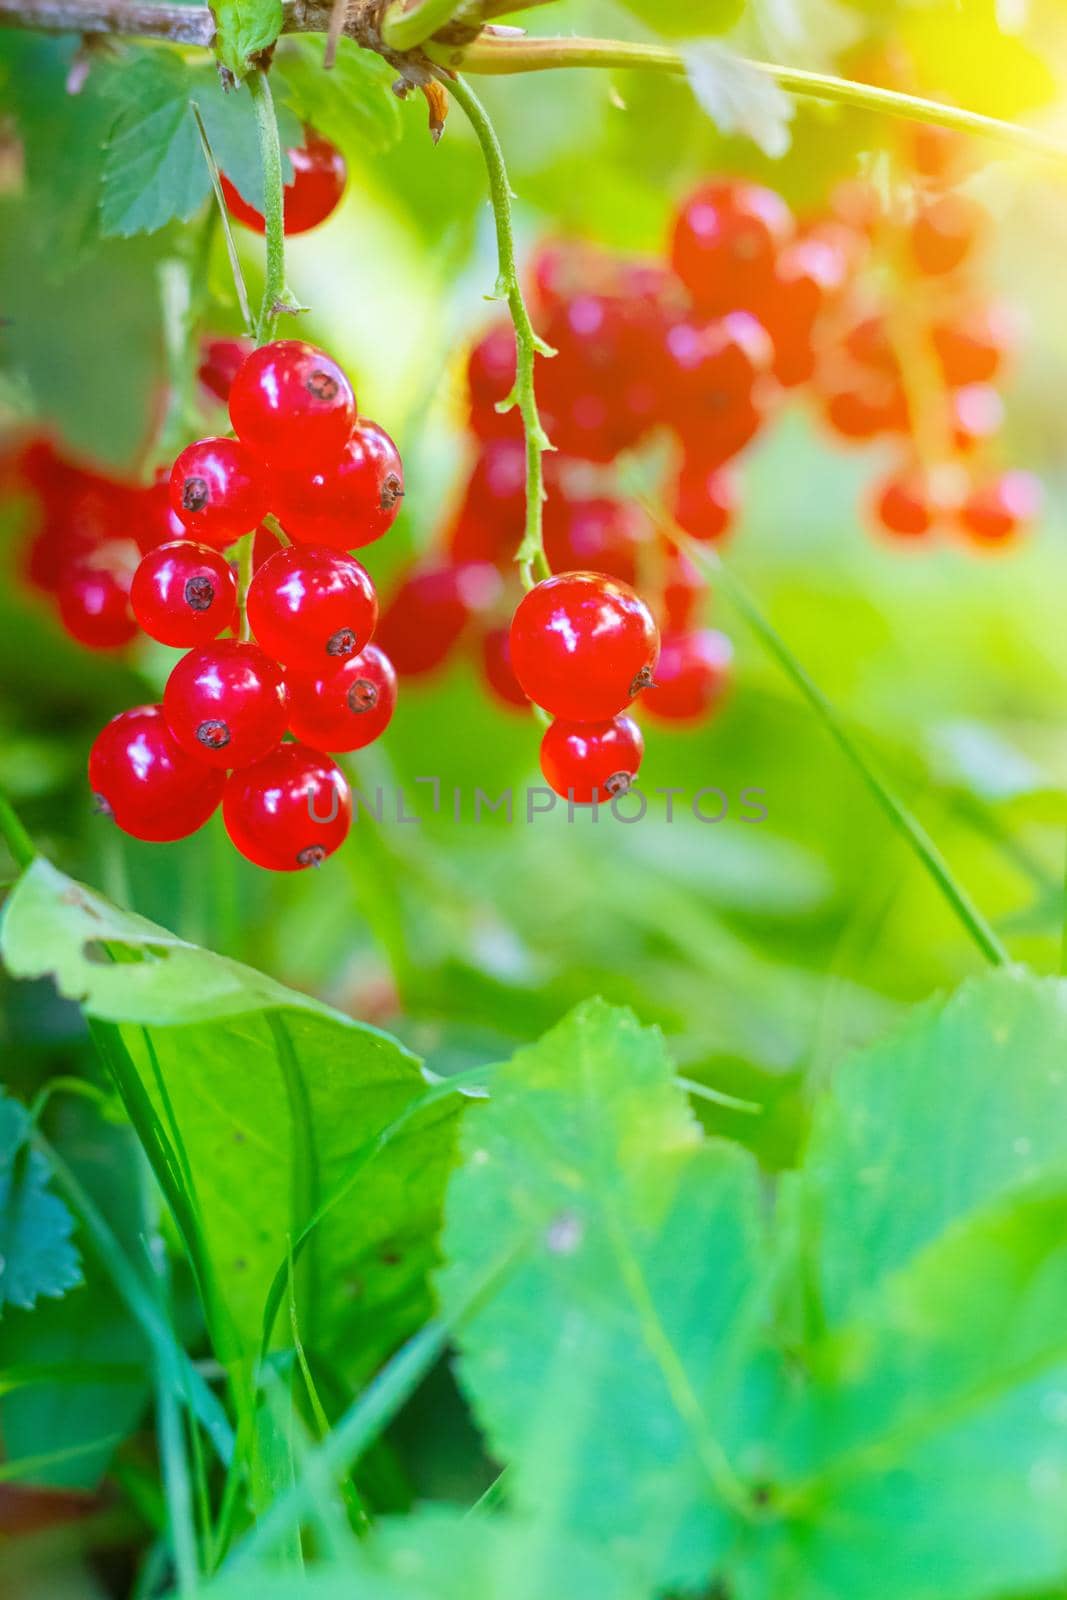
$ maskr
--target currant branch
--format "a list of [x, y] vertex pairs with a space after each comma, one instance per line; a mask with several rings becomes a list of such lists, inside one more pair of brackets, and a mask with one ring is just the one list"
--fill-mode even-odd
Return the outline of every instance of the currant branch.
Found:
[[534, 371], [536, 355], [550, 356], [555, 353], [536, 335], [526, 306], [517, 269], [511, 211], [511, 191], [501, 145], [483, 105], [462, 78], [442, 79], [463, 109], [480, 144], [485, 161], [496, 226], [499, 273], [496, 293], [507, 302], [516, 334], [516, 383], [504, 409], [517, 404], [523, 422], [526, 447], [526, 511], [525, 534], [516, 557], [525, 588], [551, 574], [543, 546], [542, 516], [544, 495], [543, 453], [552, 446], [542, 426], [536, 402]]
[[[670, 47], [644, 43], [572, 37], [546, 38], [518, 38], [485, 32], [466, 44], [447, 45], [433, 40], [424, 47], [428, 58], [451, 71], [497, 75], [569, 68], [650, 69], [684, 76], [688, 72], [684, 55]], [[1067, 145], [1035, 129], [913, 95], [824, 74], [739, 57], [739, 64], [766, 75], [782, 88], [797, 95], [885, 113], [991, 139], [1055, 159], [1067, 161]]]

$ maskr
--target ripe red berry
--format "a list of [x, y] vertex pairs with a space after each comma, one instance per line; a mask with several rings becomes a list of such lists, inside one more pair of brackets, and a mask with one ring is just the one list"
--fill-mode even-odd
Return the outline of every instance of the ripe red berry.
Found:
[[319, 865], [343, 843], [350, 829], [352, 805], [350, 788], [340, 768], [326, 755], [300, 744], [285, 743], [259, 762], [229, 776], [223, 795], [223, 818], [229, 837], [240, 853], [257, 865], [273, 871], [295, 871]]
[[[317, 226], [328, 218], [340, 202], [347, 180], [346, 164], [340, 149], [308, 127], [303, 146], [288, 148], [287, 153], [293, 168], [293, 175], [283, 192], [285, 236], [299, 235]], [[264, 216], [245, 200], [227, 177], [222, 175], [222, 186], [228, 209], [234, 218], [261, 235], [265, 233]]]
[[596, 573], [574, 572], [546, 579], [524, 596], [510, 625], [512, 661], [517, 679], [531, 700], [555, 716], [574, 722], [604, 722], [624, 709], [651, 681], [659, 649], [659, 634], [649, 608], [628, 585]]
[[473, 618], [492, 609], [501, 594], [501, 578], [496, 568], [486, 563], [451, 564], [443, 561], [418, 566], [407, 573], [383, 610], [376, 638], [401, 677], [421, 675], [435, 671], [447, 660]]
[[526, 452], [522, 439], [496, 438], [483, 443], [467, 484], [463, 499], [447, 534], [446, 547], [450, 556], [457, 562], [472, 561], [511, 562], [522, 538], [525, 514]]
[[233, 624], [237, 607], [237, 583], [232, 569], [220, 553], [204, 545], [183, 541], [158, 545], [145, 555], [134, 574], [130, 597], [136, 621], [150, 637], [169, 646], [185, 648], [210, 641]]
[[969, 196], [954, 192], [940, 195], [929, 201], [920, 209], [911, 226], [910, 239], [912, 257], [918, 270], [926, 276], [941, 276], [955, 271], [971, 255], [977, 244], [988, 217], [981, 205]]
[[762, 317], [774, 343], [774, 373], [779, 382], [790, 387], [809, 381], [816, 370], [818, 350], [817, 324], [822, 313], [840, 297], [848, 279], [849, 257], [839, 243], [815, 231], [788, 244], [776, 261], [774, 289], [762, 309]]
[[303, 744], [322, 751], [356, 751], [372, 743], [385, 731], [394, 713], [397, 697], [397, 680], [392, 664], [379, 648], [371, 643], [358, 655], [346, 660], [340, 668], [313, 679], [293, 678], [289, 727], [294, 737]]
[[556, 720], [545, 730], [540, 751], [540, 762], [543, 775], [556, 794], [579, 804], [595, 804], [621, 796], [630, 789], [640, 767], [644, 746], [640, 729], [629, 716], [619, 715], [610, 720], [580, 723]]
[[296, 542], [346, 550], [361, 548], [384, 536], [397, 518], [404, 493], [403, 467], [396, 446], [384, 429], [370, 420], [360, 420], [345, 444], [339, 456], [316, 469], [301, 472], [279, 471], [273, 481], [273, 499], [276, 512], [288, 535]]
[[163, 470], [154, 483], [142, 491], [138, 504], [139, 515], [137, 519], [135, 534], [139, 548], [145, 553], [161, 544], [188, 540], [188, 529], [171, 504], [168, 475]]
[[550, 497], [545, 509], [543, 527], [544, 545], [550, 567], [557, 571], [590, 570], [633, 584], [636, 580], [640, 549], [649, 542], [652, 530], [646, 516], [634, 502], [604, 495], [586, 498], [559, 493]]
[[205, 338], [201, 344], [198, 379], [211, 397], [223, 403], [227, 403], [234, 378], [255, 347], [250, 340], [241, 338]]
[[666, 722], [683, 723], [700, 721], [719, 703], [727, 687], [733, 655], [733, 646], [726, 636], [714, 630], [665, 635], [656, 672], [655, 685], [649, 689], [643, 702], [649, 714]]
[[76, 564], [69, 569], [59, 583], [56, 592], [60, 618], [67, 633], [79, 643], [93, 650], [117, 649], [131, 642], [139, 631], [130, 604], [130, 579], [128, 573], [105, 565]]
[[1029, 472], [1016, 470], [1006, 472], [974, 488], [964, 501], [959, 512], [960, 528], [972, 542], [981, 545], [998, 545], [1009, 541], [1027, 529], [1040, 515], [1044, 497], [1041, 482]]
[[163, 706], [169, 726], [181, 747], [213, 767], [238, 768], [259, 761], [280, 742], [288, 723], [289, 692], [280, 666], [254, 643], [226, 639], [192, 650], [175, 665], [166, 684]]
[[1013, 309], [1002, 304], [991, 303], [971, 308], [936, 324], [932, 331], [932, 341], [946, 380], [953, 387], [989, 383], [997, 378], [1019, 339], [1019, 321]]
[[481, 658], [484, 681], [498, 702], [510, 708], [529, 710], [530, 703], [516, 677], [511, 662], [510, 631], [507, 627], [489, 629], [483, 636], [481, 642]]
[[921, 538], [930, 532], [938, 519], [940, 508], [937, 503], [933, 487], [927, 475], [920, 468], [908, 468], [893, 473], [875, 486], [872, 499], [872, 512], [881, 530], [902, 538]]
[[113, 718], [98, 734], [89, 756], [89, 782], [100, 809], [106, 811], [123, 831], [139, 839], [161, 842], [175, 841], [196, 831], [212, 814], [221, 800], [225, 776], [189, 756], [177, 744], [166, 722], [161, 706], [149, 705], [128, 710]]
[[323, 350], [302, 340], [277, 340], [254, 351], [235, 375], [229, 394], [229, 416], [240, 439], [251, 453], [288, 471], [325, 468], [340, 456], [356, 422], [356, 400], [351, 384], [341, 367]]
[[521, 419], [516, 408], [504, 413], [497, 411], [496, 406], [508, 398], [515, 384], [516, 372], [516, 351], [514, 331], [510, 322], [505, 322], [489, 330], [472, 348], [468, 361], [468, 379], [470, 399], [469, 427], [474, 435], [481, 440], [513, 438], [521, 434]]
[[222, 437], [209, 437], [193, 443], [181, 452], [174, 464], [170, 478], [170, 504], [190, 535], [200, 542], [217, 549], [224, 549], [257, 526], [267, 509], [266, 494], [256, 463], [240, 442]]
[[688, 631], [693, 627], [708, 596], [708, 584], [688, 557], [676, 549], [667, 551], [662, 598], [663, 632], [668, 633], [679, 633]]
[[374, 586], [364, 567], [351, 557], [323, 547], [293, 546], [272, 555], [255, 573], [247, 594], [247, 616], [253, 635], [267, 653], [297, 672], [317, 675], [337, 668], [346, 659], [357, 655], [369, 641], [377, 621], [378, 604]]
[[885, 433], [905, 432], [910, 421], [906, 394], [901, 384], [895, 380], [875, 373], [857, 375], [855, 379], [827, 393], [824, 400], [824, 413], [827, 422], [835, 434], [848, 441], [866, 441]]
[[710, 314], [763, 304], [771, 289], [776, 258], [791, 236], [794, 221], [784, 201], [773, 191], [753, 183], [713, 182], [702, 185], [685, 203], [676, 220], [671, 250], [673, 267], [692, 294], [699, 309]]
[[736, 480], [723, 468], [707, 469], [698, 456], [687, 455], [683, 460], [676, 485], [673, 510], [675, 519], [681, 528], [695, 539], [709, 543], [720, 542], [730, 530], [738, 513], [739, 497]]

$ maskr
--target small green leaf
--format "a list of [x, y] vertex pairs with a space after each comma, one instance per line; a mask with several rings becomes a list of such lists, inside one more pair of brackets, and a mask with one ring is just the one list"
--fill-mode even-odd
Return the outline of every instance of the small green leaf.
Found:
[[245, 76], [253, 64], [252, 58], [274, 45], [281, 31], [283, 20], [282, 0], [213, 0], [212, 9], [217, 23], [216, 50], [220, 62], [239, 79]]
[[698, 101], [722, 133], [743, 135], [751, 139], [770, 158], [777, 159], [785, 155], [790, 143], [789, 124], [795, 112], [792, 98], [767, 75], [719, 45], [706, 43], [689, 47], [683, 54], [689, 82]]
[[[210, 179], [189, 102], [197, 101], [218, 164], [252, 206], [262, 207], [262, 179], [254, 115], [247, 92], [223, 89], [214, 67], [193, 67], [176, 51], [153, 49], [111, 79], [111, 94], [118, 107], [105, 156], [101, 202], [101, 227], [106, 236], [154, 232], [173, 220], [188, 221], [209, 197]], [[300, 142], [300, 125], [291, 115], [283, 114], [278, 126], [284, 148]], [[283, 177], [292, 176], [287, 156], [283, 161]]]
[[58, 1298], [82, 1282], [78, 1253], [71, 1242], [73, 1220], [65, 1205], [48, 1187], [49, 1174], [46, 1162], [27, 1142], [30, 1129], [29, 1115], [23, 1107], [0, 1091], [0, 1314], [5, 1307], [32, 1310], [39, 1296]]
[[467, 1114], [462, 1164], [449, 1189], [444, 1246], [447, 1264], [437, 1280], [445, 1314], [463, 1303], [492, 1238], [494, 1251], [519, 1251], [519, 1265], [459, 1332], [461, 1379], [497, 1457], [508, 1464], [508, 1495], [521, 1511], [550, 1518], [552, 1532], [594, 1540], [644, 1581], [690, 1586], [705, 1580], [728, 1537], [735, 1481], [726, 1450], [741, 1425], [742, 1406], [720, 1402], [750, 1355], [744, 1332], [746, 1308], [763, 1261], [757, 1178], [753, 1161], [739, 1149], [705, 1141], [673, 1079], [659, 1033], [639, 1028], [630, 1014], [590, 1001], [494, 1075], [491, 1101]]
[[302, 122], [311, 125], [345, 151], [380, 151], [388, 148], [398, 140], [401, 128], [399, 105], [390, 88], [396, 73], [380, 57], [358, 47], [351, 39], [340, 38], [334, 65], [328, 72], [323, 67], [324, 43], [310, 39], [293, 39], [272, 71], [278, 98]]
[[664, 37], [695, 39], [704, 36], [721, 34], [734, 26], [744, 12], [746, 0], [622, 0], [622, 4], [648, 26]]

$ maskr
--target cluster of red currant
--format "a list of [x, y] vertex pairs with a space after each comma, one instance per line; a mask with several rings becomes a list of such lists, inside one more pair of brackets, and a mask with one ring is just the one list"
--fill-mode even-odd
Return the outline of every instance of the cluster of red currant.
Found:
[[[247, 355], [233, 377], [227, 399], [235, 436], [201, 438], [179, 454], [167, 483], [170, 511], [182, 534], [148, 548], [132, 577], [128, 600], [136, 623], [154, 640], [187, 651], [170, 672], [161, 705], [139, 707], [116, 716], [99, 734], [91, 751], [88, 776], [98, 801], [124, 830], [139, 838], [161, 841], [182, 838], [200, 827], [220, 804], [230, 839], [247, 859], [273, 870], [295, 870], [320, 863], [342, 843], [351, 822], [351, 795], [344, 775], [328, 753], [364, 748], [385, 730], [396, 703], [396, 682], [391, 663], [371, 641], [379, 614], [376, 591], [364, 567], [348, 553], [381, 537], [394, 521], [404, 486], [396, 447], [378, 424], [358, 417], [352, 388], [342, 369], [321, 350], [300, 341], [277, 341]], [[247, 592], [222, 552], [255, 536]], [[256, 531], [272, 511], [292, 543]]]
[[[941, 529], [977, 546], [1002, 546], [1029, 527], [1041, 511], [1041, 483], [1027, 471], [995, 469], [992, 449], [1003, 420], [1004, 404], [997, 386], [1019, 343], [1020, 320], [1013, 307], [984, 297], [975, 269], [990, 230], [988, 213], [974, 197], [956, 187], [968, 171], [968, 144], [952, 131], [923, 125], [909, 133], [906, 154], [912, 182], [902, 203], [888, 202], [872, 185], [842, 184], [833, 196], [834, 212], [855, 242], [853, 285], [829, 331], [832, 335], [814, 374], [817, 400], [826, 423], [838, 438], [863, 443], [880, 438], [897, 446], [898, 463], [874, 485], [869, 508], [876, 527], [900, 539], [920, 540]], [[865, 261], [882, 270], [863, 272]]]

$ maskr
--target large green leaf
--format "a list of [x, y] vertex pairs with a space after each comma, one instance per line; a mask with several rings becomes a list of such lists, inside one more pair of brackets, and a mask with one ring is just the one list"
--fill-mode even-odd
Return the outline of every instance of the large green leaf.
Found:
[[[216, 161], [250, 203], [262, 207], [262, 180], [255, 121], [247, 90], [223, 88], [213, 67], [191, 65], [176, 50], [152, 49], [112, 76], [110, 86], [116, 110], [104, 162], [100, 228], [107, 236], [156, 231], [172, 220], [188, 221], [210, 194], [210, 177], [191, 106], [198, 106]], [[283, 149], [301, 141], [299, 122], [283, 109], [278, 123]], [[283, 176], [292, 175], [288, 157], [283, 158]]]
[[220, 62], [238, 78], [243, 78], [253, 63], [252, 58], [269, 49], [277, 39], [282, 27], [283, 13], [281, 0], [214, 0], [212, 8], [217, 24], [216, 49]]
[[903, 1031], [848, 1063], [819, 1110], [800, 1186], [816, 1253], [819, 1296], [828, 1322], [836, 1323], [853, 1314], [884, 1279], [966, 1215], [1041, 1177], [1067, 1175], [1067, 983], [1035, 979], [1018, 970], [966, 983], [948, 1002], [920, 1009]]
[[39, 1297], [58, 1298], [82, 1281], [78, 1254], [72, 1242], [73, 1220], [66, 1206], [48, 1187], [48, 1169], [43, 1157], [29, 1146], [30, 1118], [24, 1107], [0, 1090], [0, 1314], [6, 1307], [31, 1310]]
[[704, 1140], [680, 1093], [658, 1032], [639, 1028], [630, 1014], [595, 1001], [587, 1003], [494, 1075], [491, 1103], [470, 1113], [463, 1139], [464, 1164], [450, 1185], [445, 1240], [447, 1265], [437, 1280], [445, 1312], [464, 1303], [488, 1250], [521, 1252], [518, 1268], [460, 1330], [460, 1375], [495, 1454], [508, 1464], [509, 1496], [523, 1511], [537, 1512], [561, 1532], [592, 1538], [640, 1580], [698, 1584], [722, 1551], [729, 1525], [727, 1505], [743, 1493], [726, 1455], [743, 1422], [737, 1393], [726, 1408], [722, 1398], [747, 1364], [746, 1311], [763, 1259], [755, 1163], [741, 1150]]
[[[81, 1002], [157, 1169], [204, 1279], [217, 1338], [236, 1338], [238, 1352], [249, 1354], [259, 1341], [267, 1297], [305, 1225], [332, 1196], [344, 1195], [315, 1228], [295, 1268], [301, 1333], [307, 1345], [352, 1373], [372, 1365], [428, 1310], [425, 1277], [433, 1258], [437, 1213], [453, 1144], [454, 1098], [411, 1115], [429, 1083], [417, 1059], [388, 1037], [232, 961], [217, 957], [117, 908], [40, 860], [21, 879], [6, 908], [0, 945], [8, 970], [20, 977], [53, 976], [62, 994]], [[375, 1140], [399, 1118], [409, 1118], [398, 1137], [366, 1164]]]

